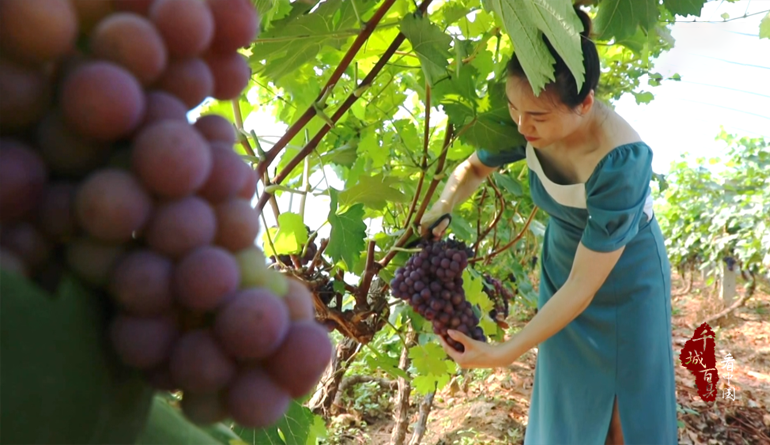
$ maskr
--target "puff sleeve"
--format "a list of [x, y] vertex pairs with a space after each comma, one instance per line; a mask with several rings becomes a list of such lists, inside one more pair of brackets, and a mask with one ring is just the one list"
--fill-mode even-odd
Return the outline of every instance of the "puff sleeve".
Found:
[[526, 158], [526, 153], [525, 146], [519, 146], [501, 150], [497, 153], [493, 153], [485, 149], [477, 149], [476, 153], [480, 161], [485, 165], [489, 167], [497, 167], [522, 160]]
[[644, 211], [645, 202], [650, 191], [650, 182], [652, 178], [652, 151], [645, 143], [635, 143], [618, 147], [607, 155], [600, 163], [586, 185], [586, 203], [589, 216], [581, 241], [590, 250], [601, 252], [611, 252], [623, 247], [637, 235], [641, 219], [646, 217]]

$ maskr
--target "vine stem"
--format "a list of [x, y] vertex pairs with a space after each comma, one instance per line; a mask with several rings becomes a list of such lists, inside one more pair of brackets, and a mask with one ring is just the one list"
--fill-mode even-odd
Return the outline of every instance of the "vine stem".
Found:
[[409, 208], [407, 216], [404, 222], [404, 227], [408, 227], [411, 222], [411, 218], [414, 213], [417, 201], [419, 200], [427, 171], [427, 162], [430, 134], [429, 128], [430, 116], [431, 90], [430, 85], [426, 80], [426, 105], [424, 127], [424, 133], [423, 154], [422, 161], [420, 166], [421, 170], [420, 176], [414, 197]]
[[[301, 34], [289, 36], [263, 37], [257, 39], [253, 42], [257, 44], [264, 43], [273, 43], [292, 42], [297, 40], [312, 39], [317, 39], [321, 37], [332, 38], [347, 37], [359, 34], [361, 32], [361, 28], [351, 28], [340, 30], [322, 33], [306, 34]], [[381, 30], [387, 28], [400, 25], [400, 21], [393, 21], [391, 22], [385, 22], [378, 26]]]
[[440, 174], [443, 172], [449, 147], [464, 133], [475, 124], [476, 118], [474, 117], [472, 121], [467, 124], [458, 132], [454, 134], [452, 125], [447, 121], [447, 129], [445, 135], [445, 139], [443, 148], [436, 165], [435, 174], [415, 218], [416, 222], [420, 220], [424, 214], [431, 199], [439, 183], [444, 177]]
[[270, 232], [267, 227], [267, 222], [265, 218], [263, 213], [260, 215], [262, 219], [265, 226], [265, 233], [268, 240], [268, 242], [272, 250], [275, 255], [276, 262], [280, 265], [285, 268], [286, 266], [280, 259], [278, 255], [277, 254]]
[[517, 236], [512, 240], [508, 243], [499, 249], [483, 257], [475, 258], [468, 261], [470, 263], [474, 263], [480, 261], [487, 261], [493, 259], [493, 258], [511, 247], [523, 237], [535, 216], [538, 210], [538, 206], [535, 206], [529, 216], [524, 226]]
[[[415, 221], [419, 221], [424, 213], [428, 203], [436, 189], [438, 183], [441, 179], [441, 174], [443, 171], [448, 149], [459, 135], [453, 136], [453, 127], [448, 121], [445, 133], [444, 145], [436, 166], [435, 173], [431, 183], [420, 207], [415, 216]], [[414, 225], [409, 223], [406, 227], [404, 232], [387, 254], [378, 262], [381, 268], [387, 267], [390, 261], [393, 259], [414, 233]]]
[[300, 204], [300, 215], [303, 222], [304, 222], [305, 210], [307, 194], [308, 194], [310, 190], [309, 173], [309, 158], [305, 158], [304, 162], [303, 185], [304, 191], [305, 193], [301, 195]]
[[[235, 122], [238, 132], [242, 135], [246, 133], [244, 126], [244, 122], [238, 99], [233, 99], [231, 103]], [[247, 153], [253, 157], [257, 157], [256, 153], [249, 143], [248, 138], [244, 136], [238, 138]], [[280, 214], [279, 208], [275, 198], [272, 194], [268, 194], [276, 222], [278, 225], [278, 217]], [[270, 184], [268, 179], [266, 170], [263, 175], [258, 172], [258, 179], [262, 179], [263, 184], [265, 187]], [[259, 141], [255, 139], [255, 143], [259, 146]], [[264, 220], [266, 231], [267, 229], [267, 224]], [[262, 213], [260, 207], [259, 211]]]
[[385, 0], [381, 6], [364, 26], [347, 52], [320, 92], [317, 98], [302, 115], [271, 148], [266, 154], [264, 160], [259, 164], [258, 169], [260, 173], [266, 170], [269, 165], [286, 145], [291, 140], [298, 134], [301, 129], [305, 127], [316, 114], [316, 109], [315, 104], [327, 96], [328, 92], [334, 87], [350, 64], [365, 42], [371, 35], [387, 12], [395, 2], [395, 0]]
[[[372, 69], [357, 88], [353, 91], [337, 110], [331, 118], [331, 124], [336, 123], [349, 109], [353, 105], [360, 95], [359, 91], [363, 88], [367, 88], [372, 84], [374, 79], [380, 72], [398, 48], [406, 38], [403, 33], [399, 33]], [[315, 149], [322, 139], [330, 131], [331, 127], [328, 122], [318, 132], [313, 138], [278, 174], [274, 179], [275, 182], [279, 183], [288, 176], [291, 171], [307, 156]], [[266, 160], [259, 165], [265, 165], [264, 170], [271, 160], [270, 156], [270, 152], [273, 152], [273, 157], [278, 153], [273, 151], [280, 146], [276, 145], [266, 154]], [[420, 10], [423, 14], [433, 0], [424, 0], [420, 6]], [[266, 201], [263, 195], [256, 206], [260, 209], [264, 208]], [[290, 135], [291, 128], [281, 140], [285, 139], [284, 144], [295, 135]], [[364, 42], [362, 40], [356, 49], [356, 52]], [[370, 26], [364, 28], [371, 33]], [[312, 113], [308, 118], [308, 120], [312, 117]], [[351, 60], [355, 53], [350, 56]], [[299, 131], [298, 127], [295, 131]]]
[[481, 220], [483, 212], [483, 205], [487, 195], [487, 188], [483, 188], [481, 196], [477, 208], [477, 239], [474, 248], [474, 256], [477, 255], [480, 242], [482, 238], [481, 224]]
[[374, 259], [376, 243], [374, 240], [370, 240], [368, 244], [366, 264], [364, 273], [360, 285], [357, 290], [356, 297], [356, 309], [362, 308], [362, 310], [368, 309], [368, 303], [367, 298], [373, 277], [377, 271], [376, 268]]
[[330, 239], [324, 238], [321, 241], [320, 245], [309, 266], [308, 269], [309, 274], [312, 274], [316, 267], [320, 266], [322, 262], [322, 254], [328, 246], [329, 240]]
[[[454, 133], [452, 124], [447, 121], [447, 127], [445, 133], [445, 137], [442, 151], [437, 161], [436, 166], [435, 173], [427, 192], [415, 217], [415, 221], [419, 221], [422, 217], [439, 183], [443, 178], [442, 172], [444, 168], [449, 147], [466, 131], [476, 122], [476, 117], [463, 127], [458, 133]], [[406, 227], [404, 232], [384, 258], [379, 261], [380, 268], [386, 267], [389, 263], [407, 242], [415, 232], [415, 225], [411, 224]]]
[[476, 246], [474, 246], [474, 250], [477, 251], [478, 247], [483, 239], [495, 228], [501, 219], [503, 213], [505, 209], [505, 202], [502, 194], [492, 179], [488, 177], [487, 181], [491, 187], [494, 191], [500, 205], [499, 211], [497, 211], [493, 220], [491, 224], [486, 228], [484, 232], [480, 233], [476, 242]]
[[408, 349], [409, 347], [405, 338], [401, 335], [401, 331], [394, 326], [389, 320], [386, 320], [386, 322], [394, 331], [401, 341], [405, 349]]

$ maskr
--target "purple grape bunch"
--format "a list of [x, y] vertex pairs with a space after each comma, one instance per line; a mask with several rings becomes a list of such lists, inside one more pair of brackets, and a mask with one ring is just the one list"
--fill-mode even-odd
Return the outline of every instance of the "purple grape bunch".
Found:
[[479, 319], [470, 303], [466, 300], [463, 285], [463, 272], [468, 265], [468, 259], [474, 252], [461, 241], [449, 239], [435, 241], [422, 239], [417, 246], [422, 249], [419, 253], [415, 253], [407, 260], [406, 264], [398, 269], [390, 284], [393, 295], [405, 301], [419, 314], [432, 323], [433, 332], [442, 337], [453, 349], [463, 352], [464, 346], [447, 335], [447, 331], [452, 328], [478, 341], [487, 341], [483, 331], [478, 325]]

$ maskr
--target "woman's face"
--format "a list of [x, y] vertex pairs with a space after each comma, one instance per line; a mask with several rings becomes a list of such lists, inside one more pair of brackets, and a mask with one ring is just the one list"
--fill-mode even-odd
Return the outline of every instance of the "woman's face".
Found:
[[528, 81], [519, 77], [508, 76], [506, 83], [506, 90], [509, 112], [519, 131], [534, 148], [542, 148], [563, 140], [567, 138], [585, 123], [586, 113], [590, 108], [593, 98], [592, 94], [575, 110], [570, 109], [559, 101], [554, 90], [547, 88], [536, 98]]

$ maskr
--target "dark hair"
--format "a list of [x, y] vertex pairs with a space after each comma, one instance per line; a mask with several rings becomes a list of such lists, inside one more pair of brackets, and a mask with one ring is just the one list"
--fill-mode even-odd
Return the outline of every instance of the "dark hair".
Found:
[[[580, 91], [577, 91], [577, 83], [572, 73], [562, 58], [551, 44], [545, 35], [542, 37], [550, 53], [555, 58], [554, 86], [562, 103], [571, 108], [578, 106], [588, 95], [592, 89], [596, 89], [599, 81], [600, 73], [600, 65], [598, 53], [595, 45], [590, 38], [592, 27], [590, 16], [576, 5], [574, 9], [583, 24], [583, 30], [580, 34], [581, 48], [583, 56], [583, 63], [585, 74], [585, 80]], [[526, 78], [526, 76], [515, 51], [506, 67], [508, 75]]]

